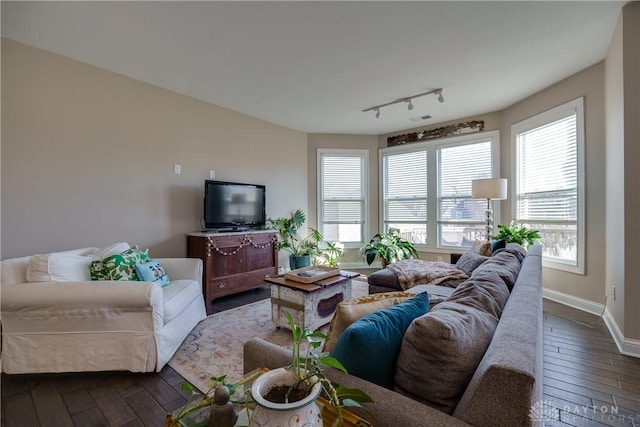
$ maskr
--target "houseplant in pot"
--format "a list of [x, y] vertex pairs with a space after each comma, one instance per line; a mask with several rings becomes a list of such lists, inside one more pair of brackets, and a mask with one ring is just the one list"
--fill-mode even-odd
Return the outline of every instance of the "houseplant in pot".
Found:
[[400, 230], [396, 228], [390, 228], [387, 233], [379, 233], [374, 236], [367, 245], [360, 250], [368, 265], [371, 265], [378, 256], [381, 259], [384, 267], [390, 263], [405, 259], [417, 258], [418, 254], [413, 243], [402, 238], [400, 234]]
[[528, 228], [524, 225], [519, 223], [515, 220], [512, 220], [509, 226], [502, 224], [498, 225], [499, 233], [492, 238], [499, 240], [503, 240], [507, 243], [517, 243], [525, 247], [525, 248], [529, 246], [542, 241], [542, 239], [538, 230]]
[[300, 208], [292, 213], [290, 217], [285, 217], [274, 219], [268, 218], [267, 225], [277, 231], [279, 235], [278, 250], [284, 250], [290, 253], [290, 269], [295, 269], [311, 266], [311, 258], [319, 253], [319, 244], [322, 242], [323, 238], [320, 232], [313, 228], [309, 228], [309, 232], [307, 236], [302, 238], [297, 234], [299, 230], [305, 222], [306, 218], [305, 214]]
[[[257, 406], [252, 415], [250, 426], [255, 427], [265, 425], [288, 425], [289, 420], [294, 419], [300, 420], [300, 425], [322, 425], [322, 417], [315, 401], [321, 393], [337, 411], [339, 424], [342, 419], [342, 410], [346, 407], [362, 407], [361, 403], [372, 402], [371, 398], [361, 390], [344, 388], [331, 382], [324, 374], [324, 367], [331, 367], [347, 373], [343, 365], [336, 359], [325, 353], [317, 354], [312, 350], [319, 348], [327, 336], [318, 331], [314, 332], [296, 325], [291, 314], [285, 311], [292, 333], [293, 341], [291, 366], [266, 372], [255, 380], [251, 389], [251, 394]], [[305, 350], [303, 343], [308, 344]]]

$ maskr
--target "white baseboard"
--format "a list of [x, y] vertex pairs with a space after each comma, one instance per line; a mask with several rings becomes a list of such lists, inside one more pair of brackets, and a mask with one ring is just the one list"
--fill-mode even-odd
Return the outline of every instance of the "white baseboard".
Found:
[[640, 341], [624, 337], [615, 320], [609, 311], [602, 304], [549, 289], [543, 289], [543, 297], [550, 300], [602, 317], [620, 353], [630, 356], [640, 358]]

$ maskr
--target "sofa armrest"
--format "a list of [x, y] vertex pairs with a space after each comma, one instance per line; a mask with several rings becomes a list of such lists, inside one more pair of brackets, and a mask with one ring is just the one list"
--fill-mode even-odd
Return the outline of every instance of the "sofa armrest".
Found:
[[194, 280], [201, 284], [202, 282], [202, 275], [203, 267], [202, 260], [198, 258], [154, 258], [160, 263], [171, 280], [185, 280], [187, 279]]
[[95, 282], [87, 281], [85, 282], [36, 282], [16, 284], [2, 287], [2, 298], [1, 307], [3, 312], [41, 312], [50, 311], [62, 313], [74, 310], [87, 310], [85, 311], [109, 309], [133, 310], [143, 308], [152, 308], [162, 315], [163, 309], [163, 294], [160, 286], [150, 282], [128, 281], [103, 281]]
[[[367, 393], [373, 400], [373, 404], [365, 404], [366, 408], [376, 416], [375, 425], [386, 426], [396, 425], [411, 426], [411, 425], [452, 427], [459, 426], [469, 426], [469, 424], [393, 391], [379, 386], [351, 375], [346, 375], [334, 369], [326, 368], [327, 375], [332, 381], [349, 388], [357, 388]], [[283, 348], [259, 338], [255, 338], [244, 344], [244, 369], [245, 373], [262, 366], [271, 369], [291, 364], [291, 351]]]

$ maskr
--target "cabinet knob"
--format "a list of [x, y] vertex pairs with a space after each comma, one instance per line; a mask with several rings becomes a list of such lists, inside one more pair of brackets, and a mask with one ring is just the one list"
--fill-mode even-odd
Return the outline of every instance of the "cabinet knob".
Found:
[[221, 289], [226, 287], [227, 286], [226, 282], [223, 282], [219, 284], [218, 287], [221, 288]]

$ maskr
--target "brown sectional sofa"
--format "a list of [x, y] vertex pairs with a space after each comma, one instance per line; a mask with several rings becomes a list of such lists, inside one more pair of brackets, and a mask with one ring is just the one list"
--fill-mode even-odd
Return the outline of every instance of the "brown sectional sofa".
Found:
[[[541, 247], [537, 245], [530, 248], [522, 262], [507, 251], [492, 257], [474, 271], [469, 280], [460, 285], [451, 295], [425, 315], [415, 319], [405, 334], [396, 369], [394, 390], [387, 389], [353, 376], [331, 371], [329, 376], [341, 385], [363, 389], [372, 397], [375, 403], [368, 407], [377, 417], [376, 426], [451, 426], [464, 425], [487, 426], [518, 426], [538, 424], [529, 417], [531, 406], [542, 401], [542, 286]], [[274, 368], [287, 365], [291, 356], [289, 351], [257, 338], [246, 343], [244, 349], [244, 372], [260, 367]], [[425, 345], [423, 354], [410, 353], [409, 336], [421, 328], [430, 330], [432, 334], [427, 340], [460, 336], [459, 340], [441, 344]], [[478, 339], [474, 341], [473, 326], [467, 326], [468, 315], [482, 310]], [[469, 363], [468, 356], [475, 367], [466, 377], [458, 371], [458, 367]], [[436, 383], [432, 392], [419, 390], [420, 385], [428, 388], [430, 381]], [[409, 384], [412, 373], [424, 380]], [[459, 394], [456, 388], [461, 380], [464, 384]], [[487, 347], [478, 348], [483, 340], [488, 341]], [[491, 335], [481, 339], [480, 334], [486, 335], [488, 329]], [[456, 318], [464, 320], [456, 326]], [[505, 293], [505, 285], [512, 290]], [[454, 319], [452, 327], [448, 319]], [[401, 372], [401, 364], [406, 372]]]

